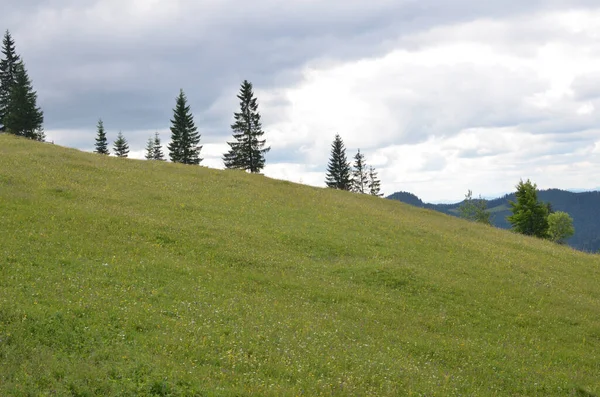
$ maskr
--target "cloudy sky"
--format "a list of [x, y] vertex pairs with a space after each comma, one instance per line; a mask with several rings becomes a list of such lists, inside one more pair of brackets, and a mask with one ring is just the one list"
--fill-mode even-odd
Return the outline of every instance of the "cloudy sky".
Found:
[[512, 191], [520, 178], [533, 180], [541, 188], [600, 189], [600, 4], [595, 0], [505, 0], [501, 1], [461, 0], [159, 0], [1, 0], [0, 29], [10, 29], [44, 109], [46, 135], [57, 144], [92, 151], [97, 119], [102, 117], [112, 142], [120, 129], [131, 143], [131, 157], [142, 158], [145, 141], [158, 130], [165, 144], [169, 141], [169, 121], [180, 87], [186, 92], [202, 136], [204, 165], [220, 169], [237, 103], [236, 95], [242, 79], [253, 81], [270, 149], [265, 175], [322, 187], [333, 135], [341, 134], [351, 158], [359, 147], [379, 173], [385, 194], [407, 190], [430, 202], [461, 200], [468, 189], [489, 198]]

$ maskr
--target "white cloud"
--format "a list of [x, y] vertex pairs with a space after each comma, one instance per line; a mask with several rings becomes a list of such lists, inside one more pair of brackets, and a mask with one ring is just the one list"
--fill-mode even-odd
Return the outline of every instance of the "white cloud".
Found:
[[[572, 88], [575, 81], [600, 69], [600, 43], [595, 40], [600, 34], [600, 11], [581, 10], [565, 13], [547, 13], [497, 21], [483, 20], [450, 26], [444, 26], [398, 40], [400, 47], [382, 56], [320, 67], [306, 66], [303, 82], [276, 95], [289, 103], [280, 111], [277, 121], [267, 125], [274, 148], [294, 150], [309, 164], [326, 164], [333, 135], [340, 132], [350, 154], [359, 147], [379, 169], [386, 193], [401, 190], [412, 191], [427, 200], [460, 199], [468, 189], [486, 196], [511, 191], [520, 178], [532, 178], [540, 187], [593, 188], [600, 177], [599, 157], [593, 151], [600, 134], [591, 128], [600, 122], [597, 110], [599, 103], [593, 100], [580, 101]], [[580, 143], [572, 143], [578, 131], [588, 134]], [[268, 113], [271, 109], [267, 100], [263, 109]]]

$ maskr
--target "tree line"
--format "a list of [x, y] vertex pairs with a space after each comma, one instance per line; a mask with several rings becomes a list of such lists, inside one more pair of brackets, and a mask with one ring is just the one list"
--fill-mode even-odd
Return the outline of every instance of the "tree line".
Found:
[[34, 91], [23, 60], [16, 52], [15, 43], [8, 30], [3, 37], [2, 58], [0, 62], [0, 131], [44, 142], [45, 136], [43, 129], [43, 122], [44, 118], [42, 110], [37, 105], [37, 93]]
[[[511, 214], [506, 218], [511, 225], [513, 231], [522, 234], [550, 240], [563, 245], [574, 234], [573, 219], [568, 213], [561, 211], [554, 211], [550, 203], [540, 201], [537, 196], [537, 185], [528, 179], [525, 183], [522, 179], [516, 186], [516, 201], [509, 201]], [[460, 216], [471, 221], [491, 225], [491, 214], [487, 209], [487, 202], [480, 197], [474, 200], [470, 189], [459, 209]]]
[[[0, 131], [40, 141], [46, 140], [43, 128], [43, 112], [37, 105], [37, 94], [33, 89], [23, 61], [15, 49], [15, 43], [8, 29], [4, 35], [2, 52], [3, 57], [0, 61]], [[225, 168], [246, 170], [251, 173], [258, 173], [266, 166], [265, 154], [271, 150], [266, 145], [257, 99], [254, 94], [252, 83], [244, 79], [238, 95], [240, 110], [234, 113], [234, 122], [231, 126], [233, 141], [227, 142], [229, 149], [222, 157]], [[193, 116], [184, 91], [181, 89], [176, 101], [170, 128], [171, 141], [167, 146], [169, 159], [175, 163], [199, 165], [203, 159], [200, 154], [203, 146], [200, 144], [201, 136], [194, 122]], [[367, 169], [364, 163], [364, 156], [358, 151], [353, 171], [345, 160], [345, 153], [340, 157], [330, 160], [326, 183], [328, 187], [380, 196], [380, 182], [373, 167]], [[160, 136], [157, 132], [147, 140], [145, 158], [149, 160], [165, 161]], [[102, 118], [97, 121], [94, 152], [103, 155], [110, 155], [109, 143]], [[116, 157], [129, 157], [129, 143], [120, 130], [113, 144], [112, 151]], [[343, 150], [343, 143], [337, 134], [336, 139], [337, 150]], [[343, 154], [337, 151], [331, 155], [336, 156]]]

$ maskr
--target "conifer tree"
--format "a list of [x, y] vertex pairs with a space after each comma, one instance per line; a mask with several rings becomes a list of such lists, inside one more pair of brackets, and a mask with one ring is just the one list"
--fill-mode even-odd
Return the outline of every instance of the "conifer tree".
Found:
[[37, 94], [33, 89], [24, 65], [22, 61], [16, 65], [15, 74], [15, 80], [11, 87], [5, 112], [3, 119], [5, 130], [13, 134], [36, 140], [42, 141], [44, 138], [42, 127], [43, 121], [43, 113], [37, 105]]
[[528, 180], [524, 182], [521, 180], [517, 185], [516, 198], [516, 202], [509, 202], [511, 207], [512, 215], [506, 218], [512, 225], [515, 231], [522, 234], [544, 238], [548, 237], [548, 205], [537, 200], [537, 185]]
[[0, 131], [6, 131], [6, 128], [4, 124], [4, 118], [6, 114], [10, 95], [12, 88], [16, 81], [16, 70], [17, 66], [20, 61], [20, 57], [16, 53], [14, 40], [12, 38], [8, 30], [4, 34], [2, 52], [3, 56], [0, 60]]
[[333, 188], [343, 190], [351, 190], [352, 186], [352, 182], [350, 176], [350, 165], [347, 160], [345, 148], [344, 144], [339, 134], [336, 134], [334, 141], [332, 144], [331, 155], [327, 169], [326, 180], [326, 184], [329, 188]]
[[190, 107], [187, 103], [187, 99], [182, 88], [179, 95], [176, 100], [176, 107], [173, 109], [174, 115], [171, 121], [172, 125], [170, 128], [171, 132], [171, 142], [168, 146], [170, 158], [172, 162], [178, 163], [198, 165], [203, 159], [199, 157], [202, 146], [198, 145], [201, 137], [194, 123]]
[[129, 150], [129, 146], [127, 141], [123, 135], [121, 131], [119, 131], [117, 138], [114, 142], [113, 150], [114, 150], [116, 156], [119, 157], [128, 157]]
[[265, 167], [265, 154], [270, 151], [270, 147], [265, 147], [266, 140], [260, 139], [264, 133], [262, 129], [261, 117], [258, 111], [258, 104], [257, 100], [254, 96], [252, 84], [244, 79], [239, 93], [237, 97], [240, 101], [240, 113], [234, 113], [235, 123], [231, 126], [236, 142], [227, 142], [231, 149], [222, 157], [226, 168], [240, 169], [248, 171], [252, 173], [257, 173]]
[[154, 139], [151, 137], [150, 137], [147, 142], [146, 149], [145, 159], [148, 160], [154, 160]]
[[108, 147], [108, 142], [107, 138], [103, 124], [103, 122], [100, 118], [97, 125], [97, 136], [95, 140], [95, 153], [106, 155], [110, 154]]
[[384, 194], [379, 190], [381, 190], [380, 186], [381, 184], [380, 180], [378, 178], [377, 173], [374, 168], [373, 166], [369, 167], [368, 180], [368, 184], [369, 194], [375, 196], [381, 197]]
[[357, 153], [354, 158], [355, 159], [352, 171], [352, 191], [359, 193], [365, 193], [368, 186], [368, 175], [365, 162], [365, 158], [359, 149]]
[[158, 132], [155, 132], [155, 136], [148, 139], [146, 149], [146, 153], [145, 158], [148, 160], [155, 160], [164, 161], [164, 155], [162, 151], [162, 147], [159, 134]]
[[162, 146], [159, 133], [155, 131], [155, 135], [153, 145], [153, 159], [156, 160], [161, 161], [165, 161], [164, 155], [163, 153]]

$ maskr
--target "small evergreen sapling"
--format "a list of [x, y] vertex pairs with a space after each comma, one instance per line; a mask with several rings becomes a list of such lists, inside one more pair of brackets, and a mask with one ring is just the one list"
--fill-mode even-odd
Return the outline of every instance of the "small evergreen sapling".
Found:
[[162, 151], [162, 147], [159, 134], [157, 131], [154, 136], [149, 138], [147, 142], [145, 159], [149, 160], [153, 160], [164, 161], [164, 156]]
[[368, 179], [368, 184], [369, 194], [373, 196], [382, 197], [384, 193], [381, 193], [381, 183], [379, 179], [376, 171], [374, 167], [370, 166], [369, 168]]
[[108, 147], [108, 142], [106, 134], [103, 123], [103, 122], [100, 118], [97, 125], [97, 135], [95, 141], [95, 153], [106, 155], [110, 154]]
[[365, 158], [359, 149], [356, 154], [354, 158], [355, 159], [352, 172], [352, 190], [355, 192], [364, 194], [367, 193], [369, 179], [368, 178], [368, 173], [365, 162]]
[[123, 135], [121, 131], [119, 131], [117, 138], [114, 143], [113, 149], [117, 157], [128, 157], [129, 150], [129, 146], [127, 141]]

